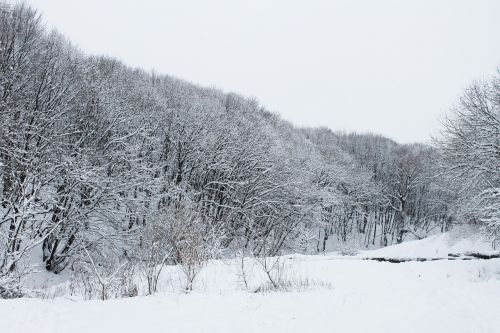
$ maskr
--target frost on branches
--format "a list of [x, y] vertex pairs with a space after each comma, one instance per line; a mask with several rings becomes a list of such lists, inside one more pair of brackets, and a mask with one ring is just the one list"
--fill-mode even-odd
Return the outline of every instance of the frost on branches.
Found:
[[460, 217], [466, 222], [482, 222], [495, 241], [500, 240], [500, 70], [495, 77], [486, 82], [476, 82], [468, 88], [453, 109], [450, 117], [445, 121], [442, 136], [438, 141], [442, 159], [441, 172], [447, 177], [451, 190], [456, 192], [455, 208]]

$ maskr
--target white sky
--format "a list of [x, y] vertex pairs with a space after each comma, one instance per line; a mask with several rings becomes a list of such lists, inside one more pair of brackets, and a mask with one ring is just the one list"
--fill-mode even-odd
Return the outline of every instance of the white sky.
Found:
[[42, 12], [46, 23], [62, 32], [87, 53], [116, 56], [129, 65], [172, 75], [206, 86], [211, 86], [255, 97], [268, 108], [299, 126], [326, 126], [338, 130], [380, 133], [402, 142], [426, 142], [439, 126], [439, 119], [471, 81], [492, 75], [500, 63], [500, 0], [415, 0], [411, 1], [365, 0], [248, 0], [181, 0], [173, 1], [151, 0], [27, 0]]

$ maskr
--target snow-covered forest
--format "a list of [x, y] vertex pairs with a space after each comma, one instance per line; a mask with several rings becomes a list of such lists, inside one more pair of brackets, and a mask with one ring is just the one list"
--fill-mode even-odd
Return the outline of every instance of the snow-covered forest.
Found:
[[[196, 292], [199, 274], [206, 277], [219, 260], [230, 260], [240, 280], [251, 291], [285, 290], [304, 287], [333, 288], [326, 282], [301, 279], [283, 280], [284, 258], [291, 254], [313, 255], [329, 253], [355, 257], [366, 251], [460, 230], [476, 229], [493, 250], [500, 239], [500, 70], [484, 81], [472, 82], [450, 110], [433, 144], [401, 144], [380, 135], [336, 132], [326, 128], [298, 128], [262, 107], [256, 100], [199, 86], [165, 75], [132, 68], [114, 58], [86, 55], [58, 33], [46, 30], [38, 13], [27, 5], [0, 6], [0, 298], [47, 297], [47, 292], [33, 287], [33, 279], [41, 275], [70, 282], [61, 295], [101, 300], [155, 294], [162, 276], [176, 276], [179, 290]], [[253, 284], [244, 267], [248, 260], [263, 278], [264, 285]], [[225, 282], [223, 272], [216, 276]]]

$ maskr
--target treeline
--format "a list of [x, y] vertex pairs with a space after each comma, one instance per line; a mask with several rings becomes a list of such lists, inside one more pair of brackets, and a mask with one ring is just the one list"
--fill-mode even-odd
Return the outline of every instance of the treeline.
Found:
[[[158, 265], [168, 263], [185, 265], [187, 275], [201, 260], [238, 252], [258, 256], [275, 255], [283, 251], [324, 252], [329, 239], [354, 246], [384, 246], [448, 229], [453, 220], [485, 222], [492, 226], [498, 224], [499, 160], [499, 81], [474, 86], [461, 101], [455, 118], [449, 119], [438, 149], [425, 145], [401, 145], [381, 136], [335, 133], [327, 129], [299, 129], [267, 111], [255, 101], [214, 89], [202, 88], [171, 77], [129, 68], [114, 58], [86, 56], [57, 33], [46, 31], [36, 11], [24, 5], [0, 7], [0, 284], [15, 284], [23, 274], [31, 272], [30, 260], [39, 256], [47, 270], [57, 273], [69, 268], [76, 271], [79, 262], [90, 263], [93, 269], [113, 269], [125, 263], [137, 263], [147, 271], [153, 287]], [[475, 204], [466, 210], [463, 202]]]

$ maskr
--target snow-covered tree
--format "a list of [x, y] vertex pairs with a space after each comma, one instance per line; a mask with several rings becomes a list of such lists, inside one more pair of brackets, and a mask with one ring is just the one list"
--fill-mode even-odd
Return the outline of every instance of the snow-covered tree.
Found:
[[500, 71], [489, 81], [475, 82], [466, 90], [444, 123], [444, 128], [441, 135], [436, 141], [441, 152], [442, 164], [441, 172], [447, 177], [450, 190], [456, 193], [456, 211], [458, 218], [464, 222], [480, 222], [485, 223], [491, 235], [498, 240], [500, 236]]

